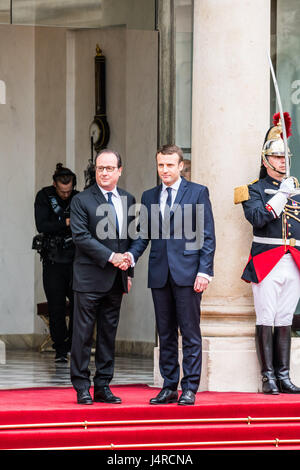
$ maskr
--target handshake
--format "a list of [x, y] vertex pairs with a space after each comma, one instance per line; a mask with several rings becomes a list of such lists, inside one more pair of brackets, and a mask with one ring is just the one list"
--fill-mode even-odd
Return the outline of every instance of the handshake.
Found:
[[112, 258], [111, 261], [114, 266], [117, 267], [122, 270], [126, 271], [131, 265], [133, 260], [132, 261], [131, 255], [127, 252], [125, 253], [115, 253]]

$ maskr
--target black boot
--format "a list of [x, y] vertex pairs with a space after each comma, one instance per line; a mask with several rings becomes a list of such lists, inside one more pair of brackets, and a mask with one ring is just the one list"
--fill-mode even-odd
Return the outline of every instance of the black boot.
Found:
[[275, 373], [277, 380], [277, 384], [280, 392], [284, 393], [295, 394], [300, 394], [300, 388], [296, 387], [291, 381], [289, 376], [290, 364], [291, 336], [291, 326], [283, 326], [281, 327], [274, 327], [274, 365]]
[[263, 393], [268, 394], [280, 394], [276, 383], [276, 379], [273, 366], [273, 326], [256, 325], [256, 348], [257, 354], [261, 369], [262, 379], [262, 389]]

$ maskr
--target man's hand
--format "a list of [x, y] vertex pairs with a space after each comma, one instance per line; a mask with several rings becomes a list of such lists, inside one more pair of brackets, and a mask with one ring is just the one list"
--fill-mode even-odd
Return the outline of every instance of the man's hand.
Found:
[[127, 270], [131, 264], [131, 259], [129, 254], [127, 253], [121, 254], [123, 253], [115, 253], [111, 261], [114, 266], [117, 267], [122, 270]]
[[124, 255], [121, 253], [116, 253], [112, 256], [114, 257], [111, 259], [112, 264], [116, 267], [118, 267], [123, 263], [124, 259]]
[[200, 276], [197, 276], [194, 283], [194, 290], [197, 292], [202, 292], [207, 289], [209, 283], [208, 279], [205, 278]]
[[130, 254], [127, 252], [123, 254], [123, 261], [118, 267], [123, 270], [126, 270], [131, 266], [132, 262]]
[[128, 278], [128, 294], [130, 292], [132, 285], [132, 280], [129, 276]]
[[66, 218], [65, 220], [66, 226], [70, 226], [70, 218]]
[[292, 195], [295, 188], [295, 181], [293, 177], [289, 177], [284, 179], [283, 180], [281, 184], [280, 183], [279, 191], [285, 194], [287, 196], [285, 197], [290, 197]]

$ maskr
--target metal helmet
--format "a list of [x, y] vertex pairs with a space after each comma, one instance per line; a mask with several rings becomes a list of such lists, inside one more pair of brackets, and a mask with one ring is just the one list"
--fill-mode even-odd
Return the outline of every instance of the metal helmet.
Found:
[[[264, 167], [263, 162], [270, 168], [274, 170], [275, 169], [268, 159], [269, 156], [285, 156], [284, 142], [283, 140], [281, 119], [280, 118], [280, 113], [276, 113], [273, 117], [273, 125], [268, 131], [266, 135], [262, 151], [262, 156], [261, 167]], [[285, 112], [284, 117], [287, 137], [291, 136], [291, 124], [292, 122], [289, 113]], [[290, 158], [293, 155], [288, 147], [288, 154]]]

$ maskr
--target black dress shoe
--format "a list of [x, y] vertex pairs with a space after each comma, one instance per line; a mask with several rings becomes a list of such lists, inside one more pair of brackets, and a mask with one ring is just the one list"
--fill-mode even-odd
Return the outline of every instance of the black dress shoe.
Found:
[[289, 377], [286, 378], [277, 380], [279, 390], [281, 393], [296, 394], [300, 394], [300, 388], [293, 384], [290, 379]]
[[93, 402], [92, 398], [89, 392], [89, 390], [85, 389], [87, 390], [79, 390], [77, 393], [77, 403], [80, 404], [89, 405], [87, 404], [92, 404]]
[[185, 390], [187, 391], [183, 391], [181, 396], [178, 402], [178, 405], [194, 405], [195, 401], [195, 393], [190, 390]]
[[94, 401], [97, 402], [109, 403], [114, 404], [118, 404], [122, 402], [121, 398], [115, 396], [111, 391], [109, 387], [110, 386], [102, 386], [104, 387], [95, 388], [94, 391]]
[[68, 363], [68, 361], [67, 354], [56, 354], [55, 361], [55, 363]]
[[155, 405], [159, 404], [163, 404], [176, 403], [178, 398], [178, 392], [172, 390], [168, 388], [163, 388], [158, 394], [155, 398], [150, 399], [150, 404], [155, 404]]

